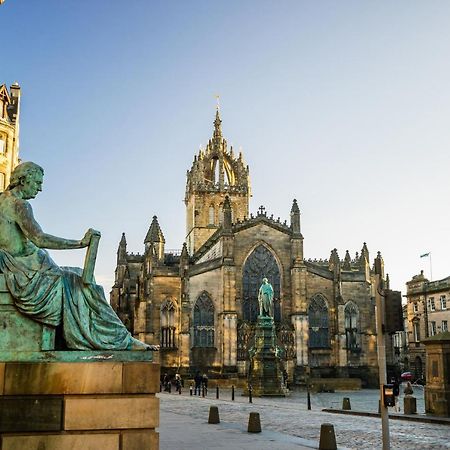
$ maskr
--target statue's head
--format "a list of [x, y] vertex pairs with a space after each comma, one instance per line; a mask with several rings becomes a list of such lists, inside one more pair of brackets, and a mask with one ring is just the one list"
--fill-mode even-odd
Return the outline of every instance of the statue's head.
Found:
[[19, 188], [24, 199], [29, 199], [33, 198], [42, 190], [42, 186], [44, 171], [42, 167], [32, 162], [25, 162], [18, 165], [13, 171], [11, 175], [10, 183], [7, 189], [11, 190], [15, 188]]
[[268, 282], [268, 279], [267, 278], [263, 278], [262, 282], [265, 284], [269, 283]]

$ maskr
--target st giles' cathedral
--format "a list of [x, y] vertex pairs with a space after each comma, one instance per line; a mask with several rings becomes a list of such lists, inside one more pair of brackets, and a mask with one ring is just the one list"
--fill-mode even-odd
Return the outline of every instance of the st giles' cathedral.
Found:
[[[347, 251], [343, 259], [333, 249], [328, 260], [313, 260], [304, 258], [299, 205], [293, 200], [289, 222], [272, 218], [262, 206], [255, 215], [249, 213], [250, 184], [249, 171], [241, 154], [235, 155], [222, 134], [221, 119], [217, 109], [213, 135], [204, 150], [200, 150], [187, 174], [185, 198], [186, 212], [186, 237], [181, 252], [165, 252], [165, 237], [155, 215], [144, 240], [145, 250], [143, 254], [128, 253], [125, 233], [119, 244], [114, 285], [111, 292], [111, 305], [135, 337], [150, 344], [160, 344], [160, 370], [191, 374], [198, 370], [220, 378], [245, 377], [248, 369], [248, 351], [254, 339], [254, 326], [258, 312], [258, 290], [263, 278], [267, 278], [274, 288], [274, 317], [279, 345], [283, 350], [283, 363], [290, 379], [299, 380], [308, 369], [314, 377], [359, 377], [366, 384], [378, 374], [376, 343], [374, 288], [375, 278], [366, 243], [353, 259]], [[378, 266], [384, 266], [378, 253]]]

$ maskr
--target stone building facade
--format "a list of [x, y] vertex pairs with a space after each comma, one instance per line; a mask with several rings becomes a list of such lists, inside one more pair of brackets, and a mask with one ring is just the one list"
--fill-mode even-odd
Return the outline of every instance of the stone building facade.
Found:
[[410, 370], [412, 371], [416, 378], [424, 378], [426, 373], [425, 362], [425, 346], [422, 341], [439, 333], [449, 331], [450, 319], [450, 277], [434, 281], [428, 281], [421, 270], [421, 273], [412, 277], [410, 281], [406, 283], [407, 287], [407, 314], [409, 357]]
[[[192, 373], [197, 369], [218, 377], [245, 376], [248, 369], [248, 351], [254, 340], [254, 327], [258, 312], [257, 293], [263, 277], [267, 277], [274, 288], [274, 317], [276, 324], [278, 344], [283, 350], [283, 363], [291, 379], [301, 380], [309, 367], [312, 376], [331, 377], [349, 376], [361, 378], [366, 385], [377, 385], [377, 362], [374, 291], [377, 277], [370, 263], [369, 252], [365, 242], [360, 253], [351, 258], [349, 251], [341, 260], [336, 249], [332, 250], [328, 260], [313, 260], [304, 258], [300, 211], [296, 199], [292, 204], [289, 221], [281, 221], [268, 214], [262, 206], [255, 215], [249, 213], [250, 186], [248, 169], [241, 154], [236, 156], [223, 137], [220, 115], [217, 110], [213, 135], [204, 150], [200, 150], [188, 172], [185, 197], [186, 213], [186, 240], [180, 253], [165, 252], [165, 238], [155, 215], [144, 240], [145, 251], [139, 255], [127, 253], [125, 233], [119, 244], [114, 285], [111, 292], [111, 304], [134, 335], [145, 342], [161, 345], [160, 355], [162, 370], [176, 370], [182, 373]], [[378, 266], [383, 267], [382, 257], [378, 252]]]
[[19, 125], [20, 103], [20, 89], [19, 84], [15, 83], [11, 86], [9, 91], [4, 84], [0, 86], [0, 193], [8, 186], [12, 170], [16, 167], [19, 162]]

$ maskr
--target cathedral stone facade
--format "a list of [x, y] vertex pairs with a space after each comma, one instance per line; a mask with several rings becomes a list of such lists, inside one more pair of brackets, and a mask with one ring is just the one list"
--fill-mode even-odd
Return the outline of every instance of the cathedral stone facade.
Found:
[[[274, 289], [274, 314], [278, 344], [282, 350], [283, 364], [291, 379], [299, 381], [309, 371], [313, 377], [359, 377], [365, 385], [377, 385], [378, 368], [377, 361], [374, 293], [376, 276], [370, 262], [369, 253], [365, 242], [360, 253], [352, 258], [347, 250], [342, 260], [334, 248], [328, 260], [313, 260], [304, 258], [300, 211], [297, 201], [293, 200], [289, 221], [281, 221], [268, 214], [262, 206], [255, 215], [249, 213], [250, 186], [249, 171], [241, 154], [236, 156], [223, 137], [220, 116], [217, 110], [213, 135], [204, 150], [200, 150], [188, 172], [185, 197], [186, 213], [186, 239], [180, 252], [165, 253], [165, 238], [155, 215], [144, 240], [145, 250], [143, 254], [128, 254], [125, 233], [119, 243], [115, 281], [111, 294], [111, 304], [135, 337], [152, 344], [159, 344], [162, 370], [191, 374], [197, 370], [206, 371], [213, 377], [245, 377], [248, 370], [249, 350], [254, 340], [254, 329], [258, 311], [258, 290], [263, 278], [267, 277]], [[383, 262], [378, 252], [378, 267], [383, 267]]]

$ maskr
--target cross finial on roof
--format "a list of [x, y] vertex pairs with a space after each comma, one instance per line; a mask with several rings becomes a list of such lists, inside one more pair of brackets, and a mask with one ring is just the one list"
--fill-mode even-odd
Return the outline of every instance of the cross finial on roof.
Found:
[[258, 215], [265, 215], [265, 210], [266, 210], [264, 206], [262, 204], [258, 209]]

